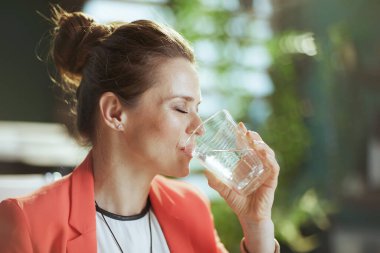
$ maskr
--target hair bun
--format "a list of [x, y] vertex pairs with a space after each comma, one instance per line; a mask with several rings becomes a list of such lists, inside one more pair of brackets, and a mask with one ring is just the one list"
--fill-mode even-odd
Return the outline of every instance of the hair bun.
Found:
[[68, 13], [59, 6], [54, 6], [52, 9], [52, 20], [54, 25], [51, 55], [58, 71], [65, 80], [78, 86], [82, 75], [82, 71], [89, 56], [92, 49], [104, 38], [109, 35], [112, 31], [110, 26], [96, 24], [92, 18], [81, 12]]

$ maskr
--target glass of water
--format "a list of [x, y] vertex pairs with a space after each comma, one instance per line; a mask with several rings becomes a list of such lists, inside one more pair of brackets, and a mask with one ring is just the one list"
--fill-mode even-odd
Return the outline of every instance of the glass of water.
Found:
[[[201, 164], [229, 187], [240, 194], [246, 196], [250, 194], [260, 186], [267, 177], [270, 172], [264, 166], [256, 152], [248, 143], [245, 133], [239, 127], [227, 110], [221, 110], [207, 119], [200, 125], [196, 129], [189, 138], [186, 143], [186, 148], [191, 148], [193, 157], [199, 160]], [[203, 127], [202, 132], [198, 129]], [[202, 135], [195, 134], [201, 132]]]

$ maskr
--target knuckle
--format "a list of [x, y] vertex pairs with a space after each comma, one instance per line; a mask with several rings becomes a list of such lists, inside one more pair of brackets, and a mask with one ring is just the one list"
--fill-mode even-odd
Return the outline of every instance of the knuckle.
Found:
[[257, 132], [249, 130], [249, 133], [254, 136], [259, 136]]

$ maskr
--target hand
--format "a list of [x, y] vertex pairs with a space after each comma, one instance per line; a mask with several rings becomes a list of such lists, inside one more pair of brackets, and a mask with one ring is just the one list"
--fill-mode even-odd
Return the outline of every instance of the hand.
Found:
[[244, 244], [249, 252], [274, 252], [275, 247], [274, 234], [274, 226], [271, 217], [271, 211], [274, 199], [275, 190], [277, 186], [278, 178], [280, 168], [275, 158], [275, 153], [262, 139], [256, 132], [251, 131], [247, 131], [243, 123], [239, 123], [239, 126], [245, 135], [251, 148], [256, 151], [263, 164], [269, 171], [269, 175], [262, 185], [257, 188], [254, 192], [247, 196], [240, 195], [231, 189], [211, 173], [207, 171], [205, 172], [209, 185], [217, 191], [226, 201], [238, 217], [242, 227], [245, 239]]
[[248, 196], [241, 196], [228, 187], [211, 173], [207, 171], [205, 173], [210, 186], [216, 190], [225, 199], [228, 204], [241, 220], [246, 220], [254, 223], [258, 223], [262, 221], [271, 219], [271, 211], [274, 199], [274, 195], [277, 185], [279, 172], [280, 168], [275, 158], [275, 153], [262, 139], [256, 132], [251, 131], [247, 131], [243, 123], [238, 123], [241, 130], [246, 134], [250, 147], [256, 151], [265, 167], [270, 170], [268, 178], [265, 181], [261, 186]]

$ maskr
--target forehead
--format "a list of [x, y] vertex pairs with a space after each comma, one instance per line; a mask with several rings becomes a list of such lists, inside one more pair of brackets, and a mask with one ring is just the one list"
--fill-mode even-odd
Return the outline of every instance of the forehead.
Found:
[[198, 101], [200, 100], [200, 89], [198, 77], [195, 67], [193, 64], [184, 58], [175, 58], [173, 59], [163, 60], [159, 65], [155, 76], [156, 78], [154, 86], [151, 88], [149, 93], [162, 100], [172, 96], [191, 97]]

